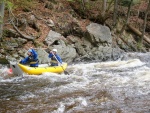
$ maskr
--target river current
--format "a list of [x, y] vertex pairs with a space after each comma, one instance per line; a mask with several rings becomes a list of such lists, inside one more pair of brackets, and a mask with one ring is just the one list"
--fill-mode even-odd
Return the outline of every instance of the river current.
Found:
[[73, 64], [68, 66], [67, 71], [69, 75], [62, 74], [44, 73], [39, 76], [31, 76], [24, 74], [24, 77], [5, 77], [7, 76], [5, 72], [6, 67], [1, 67], [0, 72], [0, 113], [150, 113], [150, 53], [144, 54], [136, 53], [132, 53], [121, 60], [104, 62], [87, 63]]

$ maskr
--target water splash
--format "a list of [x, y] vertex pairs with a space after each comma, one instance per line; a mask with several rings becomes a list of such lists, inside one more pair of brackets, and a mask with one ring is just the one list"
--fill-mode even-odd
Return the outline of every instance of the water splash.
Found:
[[136, 112], [148, 113], [150, 104], [150, 69], [147, 63], [140, 60], [141, 59], [129, 59], [122, 61], [112, 61], [106, 62], [86, 63], [77, 64], [68, 66], [68, 70], [71, 75], [58, 74], [48, 73], [44, 73], [40, 76], [36, 76], [24, 75], [24, 77], [14, 77], [7, 79], [1, 78], [0, 83], [1, 86], [0, 91], [0, 103], [3, 103], [0, 109], [1, 112], [38, 112], [49, 113], [47, 112], [56, 113], [72, 113], [76, 112], [97, 113], [115, 112], [130, 113], [138, 113]]

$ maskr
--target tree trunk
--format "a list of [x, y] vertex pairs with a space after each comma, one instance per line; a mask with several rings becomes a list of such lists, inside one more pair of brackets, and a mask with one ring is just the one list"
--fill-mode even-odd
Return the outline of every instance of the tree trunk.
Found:
[[106, 10], [107, 4], [107, 0], [103, 0], [103, 8], [102, 12], [103, 10], [102, 14], [104, 17]]
[[130, 4], [128, 8], [127, 16], [126, 21], [122, 28], [120, 32], [120, 34], [121, 36], [126, 27], [128, 23], [130, 15], [131, 8], [133, 1], [134, 0], [131, 0]]
[[5, 5], [4, 1], [1, 1], [0, 4], [0, 41], [2, 39], [3, 27], [3, 23], [4, 13]]
[[114, 3], [114, 8], [113, 21], [113, 26], [116, 26], [117, 21], [117, 17], [118, 7], [118, 0], [115, 0]]
[[86, 8], [85, 7], [85, 2], [86, 1], [82, 0], [82, 8], [84, 12]]
[[144, 23], [143, 28], [142, 35], [140, 40], [140, 44], [142, 48], [142, 46], [144, 37], [146, 27], [147, 19], [148, 12], [150, 9], [150, 0], [149, 1], [149, 5], [148, 3], [147, 9], [145, 13]]

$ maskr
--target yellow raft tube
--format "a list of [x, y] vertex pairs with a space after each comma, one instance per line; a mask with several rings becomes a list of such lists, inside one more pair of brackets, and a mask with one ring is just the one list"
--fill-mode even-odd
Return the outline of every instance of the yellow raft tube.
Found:
[[43, 67], [32, 67], [20, 64], [19, 62], [18, 65], [21, 69], [22, 71], [30, 75], [39, 75], [45, 72], [60, 73], [64, 72], [67, 67], [67, 63], [62, 63], [62, 65], [60, 66], [55, 66], [51, 67], [53, 66]]

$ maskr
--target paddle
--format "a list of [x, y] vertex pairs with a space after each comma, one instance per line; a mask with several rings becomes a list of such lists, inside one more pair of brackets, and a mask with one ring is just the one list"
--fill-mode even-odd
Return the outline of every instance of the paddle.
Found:
[[10, 62], [10, 66], [14, 75], [18, 76], [22, 76], [23, 78], [23, 72], [18, 65], [18, 63], [16, 62]]
[[54, 52], [51, 52], [53, 56], [54, 56], [58, 63], [60, 63], [61, 66], [63, 70], [66, 75], [68, 75], [70, 74], [66, 71], [64, 69], [61, 62], [59, 61], [53, 53]]

